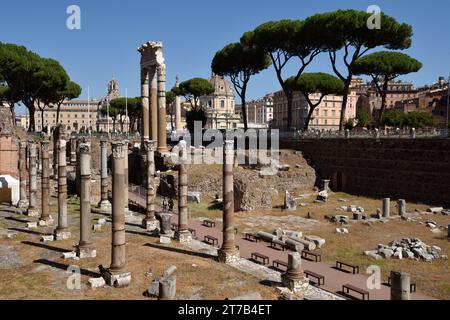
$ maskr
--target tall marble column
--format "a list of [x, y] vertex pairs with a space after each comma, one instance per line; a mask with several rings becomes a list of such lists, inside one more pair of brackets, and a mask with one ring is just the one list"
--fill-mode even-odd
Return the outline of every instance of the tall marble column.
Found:
[[49, 182], [49, 172], [50, 168], [49, 157], [49, 144], [50, 144], [49, 140], [45, 137], [41, 144], [41, 163], [42, 167], [41, 176], [41, 214], [40, 218], [41, 224], [48, 224], [52, 219], [50, 215], [50, 205]]
[[159, 222], [155, 216], [155, 200], [157, 191], [156, 172], [155, 160], [156, 142], [154, 141], [147, 140], [144, 145], [147, 156], [146, 189], [147, 192], [146, 197], [147, 198], [146, 205], [146, 216], [143, 220], [143, 228], [147, 229], [148, 231], [152, 231], [159, 228]]
[[158, 92], [158, 152], [164, 153], [168, 151], [167, 146], [167, 128], [166, 97], [166, 68], [165, 64], [160, 64], [157, 68]]
[[384, 198], [383, 201], [383, 209], [382, 214], [383, 218], [389, 218], [390, 216], [390, 198]]
[[178, 229], [176, 233], [176, 239], [183, 243], [192, 241], [192, 235], [188, 229], [188, 200], [187, 202], [188, 186], [187, 166], [186, 162], [187, 150], [187, 145], [186, 141], [182, 140], [179, 144], [179, 159], [178, 170], [179, 174], [178, 181]]
[[234, 145], [234, 141], [229, 140], [224, 142], [223, 155], [223, 243], [221, 248], [218, 253], [218, 258], [219, 262], [230, 264], [237, 262], [240, 258], [240, 254], [235, 244], [234, 208], [234, 160], [235, 156]]
[[[182, 130], [181, 110], [181, 99], [179, 95], [177, 95], [175, 99], [175, 130]], [[178, 75], [176, 79], [176, 83], [175, 87], [178, 88], [179, 86], [179, 78]]]
[[302, 269], [302, 259], [300, 253], [296, 252], [288, 254], [288, 268], [286, 273], [282, 275], [282, 282], [284, 286], [285, 286], [295, 293], [301, 293], [305, 291], [309, 286], [309, 280], [305, 276]]
[[37, 207], [37, 150], [36, 145], [34, 141], [29, 141], [28, 147], [29, 149], [29, 187], [28, 185], [29, 191], [29, 204], [27, 212], [27, 215], [31, 217], [39, 217], [39, 211]]
[[60, 139], [57, 144], [58, 162], [58, 225], [55, 231], [55, 239], [59, 241], [60, 240], [66, 240], [70, 238], [71, 234], [68, 230], [67, 200], [67, 172], [66, 167], [67, 163], [66, 156], [66, 140]]
[[150, 140], [157, 142], [158, 140], [158, 80], [156, 68], [155, 68], [150, 75], [151, 81], [151, 96], [150, 119]]
[[27, 188], [27, 144], [24, 140], [19, 143], [19, 170], [20, 188], [19, 193], [20, 191], [20, 199], [18, 204], [18, 208], [24, 209], [28, 207]]
[[129, 143], [128, 139], [123, 141], [124, 145], [124, 203], [125, 213], [129, 213], [129, 157]]
[[108, 139], [102, 139], [100, 143], [101, 143], [101, 200], [98, 206], [100, 210], [107, 211], [111, 211], [111, 204], [109, 200], [108, 185], [109, 187], [108, 180]]
[[92, 231], [91, 201], [91, 146], [87, 143], [80, 143], [78, 150], [78, 154], [80, 165], [80, 241], [77, 247], [77, 256], [80, 258], [91, 258], [96, 257], [96, 251], [91, 241]]
[[111, 264], [110, 268], [104, 272], [103, 276], [108, 284], [112, 286], [120, 287], [128, 285], [131, 280], [131, 273], [127, 273], [125, 270], [126, 266], [126, 243], [125, 220], [124, 200], [125, 176], [125, 163], [124, 159], [126, 154], [127, 149], [123, 142], [115, 142], [112, 144], [113, 152], [113, 179], [112, 194], [113, 198], [112, 205], [112, 241]]
[[149, 73], [147, 69], [142, 69], [141, 72], [141, 87], [142, 109], [142, 145], [147, 139], [148, 141], [150, 133], [149, 128]]

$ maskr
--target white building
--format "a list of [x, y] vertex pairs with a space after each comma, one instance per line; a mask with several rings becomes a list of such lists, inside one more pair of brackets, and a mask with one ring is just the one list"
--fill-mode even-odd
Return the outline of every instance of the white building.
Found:
[[274, 110], [273, 101], [274, 94], [269, 94], [261, 99], [255, 100], [248, 102], [246, 106], [247, 110], [247, 120], [250, 128], [252, 125], [260, 127], [269, 127], [273, 119], [273, 114]]
[[235, 112], [235, 95], [231, 83], [223, 77], [214, 75], [208, 80], [216, 90], [212, 95], [200, 97], [200, 106], [205, 110], [207, 117], [207, 123], [206, 127], [210, 129], [230, 129], [237, 128], [241, 121], [239, 117]]

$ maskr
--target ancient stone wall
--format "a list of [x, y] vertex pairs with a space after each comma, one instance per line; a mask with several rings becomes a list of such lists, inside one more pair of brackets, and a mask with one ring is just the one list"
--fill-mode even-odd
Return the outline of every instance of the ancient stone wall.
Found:
[[344, 191], [352, 194], [370, 196], [380, 198], [388, 197], [436, 205], [450, 206], [450, 139], [382, 139], [378, 142], [374, 139], [319, 139], [321, 140], [280, 141], [280, 148], [299, 150], [316, 168], [322, 177], [330, 179], [333, 190]]

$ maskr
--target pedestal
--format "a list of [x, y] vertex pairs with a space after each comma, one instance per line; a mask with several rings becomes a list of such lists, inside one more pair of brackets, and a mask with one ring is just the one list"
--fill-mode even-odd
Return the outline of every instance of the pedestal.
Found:
[[305, 277], [304, 276], [298, 279], [293, 279], [285, 274], [283, 274], [281, 278], [282, 280], [282, 284], [290, 290], [295, 293], [304, 293], [309, 287], [309, 280]]
[[20, 200], [17, 205], [18, 208], [20, 209], [24, 209], [28, 208], [29, 204], [28, 200]]
[[183, 243], [188, 243], [192, 241], [193, 239], [192, 235], [190, 231], [186, 231], [178, 232], [178, 230], [175, 234], [175, 238], [178, 242]]
[[130, 272], [122, 273], [114, 273], [109, 270], [106, 270], [102, 275], [103, 279], [104, 278], [107, 285], [112, 286], [117, 288], [128, 287], [131, 282], [131, 274]]
[[218, 261], [222, 263], [229, 264], [236, 264], [240, 259], [240, 253], [237, 249], [234, 251], [229, 251], [219, 250], [218, 253]]
[[71, 238], [71, 232], [62, 230], [55, 230], [54, 235], [55, 240], [58, 241], [62, 241], [67, 240]]
[[81, 258], [79, 259], [90, 258], [95, 258], [96, 256], [96, 250], [92, 248], [86, 247], [80, 247], [78, 246], [76, 250], [77, 257]]
[[101, 201], [98, 205], [98, 209], [100, 209], [102, 211], [106, 211], [110, 212], [112, 207], [111, 203], [107, 200], [105, 200]]
[[151, 220], [143, 219], [142, 223], [142, 227], [148, 231], [153, 231], [159, 229], [160, 229], [160, 223], [157, 219]]
[[34, 208], [30, 209], [28, 209], [26, 215], [30, 217], [40, 217], [40, 214], [38, 209]]

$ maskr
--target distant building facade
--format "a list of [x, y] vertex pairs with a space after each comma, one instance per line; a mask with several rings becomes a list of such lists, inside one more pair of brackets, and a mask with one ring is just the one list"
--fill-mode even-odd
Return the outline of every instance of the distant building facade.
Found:
[[[251, 101], [246, 104], [247, 112], [247, 119], [249, 126], [252, 124], [257, 125], [261, 125], [264, 127], [269, 127], [274, 117], [274, 94], [269, 94], [261, 99]], [[242, 114], [242, 107], [241, 112]]]
[[210, 129], [230, 129], [237, 128], [239, 123], [241, 122], [240, 118], [235, 112], [235, 95], [231, 83], [223, 77], [214, 75], [208, 80], [213, 86], [215, 90], [214, 93], [208, 96], [204, 96], [200, 98], [200, 106], [206, 111], [207, 121], [206, 127]]
[[[335, 130], [339, 129], [342, 106], [343, 96], [337, 95], [327, 95], [315, 110], [310, 122], [309, 129], [316, 129]], [[273, 117], [272, 128], [287, 131], [287, 121], [288, 117], [287, 98], [283, 91], [279, 91], [273, 94]], [[295, 92], [293, 97], [292, 116], [292, 128], [296, 130], [302, 130], [309, 113], [309, 106], [304, 95], [299, 92]], [[356, 116], [356, 108], [359, 97], [359, 92], [356, 88], [356, 86], [352, 86], [348, 98], [345, 119], [354, 119]], [[319, 93], [310, 95], [310, 99], [314, 103], [318, 102], [321, 95]]]

